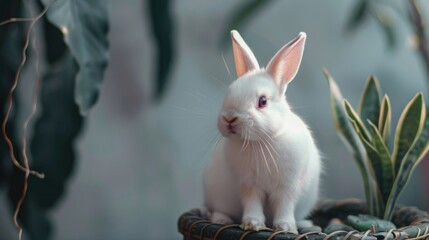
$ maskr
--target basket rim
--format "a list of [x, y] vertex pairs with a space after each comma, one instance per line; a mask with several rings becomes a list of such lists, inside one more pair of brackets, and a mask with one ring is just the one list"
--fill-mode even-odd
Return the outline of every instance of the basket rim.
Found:
[[[429, 214], [415, 207], [398, 206], [394, 209], [396, 218], [400, 218], [406, 215], [406, 225], [397, 224], [394, 220], [395, 225], [402, 226], [397, 229], [393, 229], [387, 232], [369, 230], [365, 232], [360, 232], [356, 230], [347, 232], [343, 230], [334, 232], [329, 234], [322, 232], [309, 232], [298, 235], [287, 231], [276, 231], [268, 228], [258, 232], [254, 231], [245, 231], [240, 228], [239, 224], [224, 225], [212, 223], [204, 217], [204, 210], [196, 208], [182, 214], [178, 221], [178, 229], [185, 239], [205, 239], [203, 240], [214, 239], [218, 240], [227, 239], [260, 239], [275, 240], [302, 239], [317, 240], [340, 239], [346, 239], [352, 237], [372, 239], [422, 239], [429, 236]], [[325, 214], [332, 214], [336, 209], [337, 211], [347, 206], [353, 207], [353, 209], [362, 213], [366, 213], [366, 204], [364, 200], [352, 198], [341, 200], [331, 200], [329, 199], [321, 201], [316, 207], [312, 215], [313, 217]]]

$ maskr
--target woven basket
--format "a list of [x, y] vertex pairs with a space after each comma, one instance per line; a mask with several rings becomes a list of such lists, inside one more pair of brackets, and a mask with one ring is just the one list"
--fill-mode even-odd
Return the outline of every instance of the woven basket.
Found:
[[[413, 207], [396, 206], [392, 220], [392, 222], [399, 228], [388, 232], [375, 232], [370, 230], [366, 232], [350, 231], [338, 231], [327, 234], [319, 231], [296, 234], [280, 231], [276, 232], [270, 229], [257, 232], [253, 231], [245, 231], [240, 228], [238, 224], [228, 225], [213, 224], [203, 217], [200, 209], [194, 209], [183, 214], [179, 219], [178, 224], [179, 232], [183, 235], [185, 240], [195, 240], [199, 239], [204, 240], [235, 240], [258, 240], [256, 239], [277, 240], [306, 239], [313, 240], [348, 239], [429, 239], [429, 214]], [[327, 200], [320, 203], [314, 211], [311, 218], [315, 225], [325, 228], [331, 219], [336, 218], [345, 221], [348, 215], [367, 214], [367, 208], [364, 201], [357, 199], [345, 199], [347, 200], [337, 201]]]

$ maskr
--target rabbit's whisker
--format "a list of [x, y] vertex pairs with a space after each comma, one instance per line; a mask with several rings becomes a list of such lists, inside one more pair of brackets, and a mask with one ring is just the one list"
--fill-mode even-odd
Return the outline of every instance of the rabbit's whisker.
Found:
[[266, 149], [271, 157], [271, 159], [276, 169], [278, 175], [279, 171], [278, 166], [274, 157], [273, 154], [272, 154], [270, 149], [266, 143], [266, 139], [265, 141], [264, 138], [260, 138], [262, 143], [263, 143]]
[[259, 148], [259, 149], [264, 160], [264, 162], [270, 175], [271, 175], [271, 170], [270, 168], [264, 152], [262, 146], [259, 141], [257, 141]]
[[225, 66], [231, 81], [232, 81], [232, 78], [231, 73], [227, 64], [225, 58], [223, 54], [223, 51], [221, 54], [223, 61], [223, 62]]

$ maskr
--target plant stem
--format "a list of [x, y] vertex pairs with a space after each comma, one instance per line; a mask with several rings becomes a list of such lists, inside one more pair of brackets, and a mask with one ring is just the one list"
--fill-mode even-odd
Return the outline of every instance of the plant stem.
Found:
[[408, 1], [409, 5], [409, 15], [412, 26], [414, 28], [414, 32], [416, 37], [418, 41], [418, 46], [417, 46], [425, 67], [427, 76], [429, 83], [429, 48], [424, 24], [420, 10], [419, 6], [417, 4], [416, 0], [410, 0]]

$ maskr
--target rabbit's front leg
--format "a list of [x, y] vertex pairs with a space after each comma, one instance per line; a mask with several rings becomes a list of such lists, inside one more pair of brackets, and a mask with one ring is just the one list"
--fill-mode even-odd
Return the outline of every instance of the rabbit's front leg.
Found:
[[255, 186], [245, 185], [241, 187], [241, 198], [243, 209], [243, 214], [241, 226], [244, 230], [252, 230], [257, 231], [261, 230], [265, 228], [265, 218], [263, 210], [263, 192], [258, 189]]
[[293, 197], [293, 193], [287, 189], [281, 188], [271, 195], [270, 198], [274, 212], [273, 225], [276, 230], [284, 230], [295, 233], [298, 233], [294, 213], [295, 209], [296, 201]]

